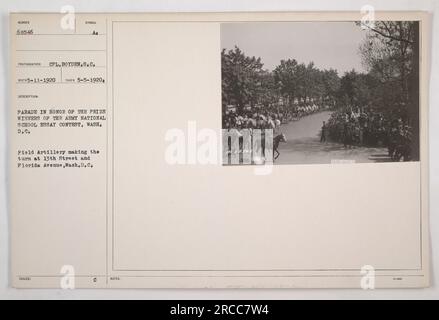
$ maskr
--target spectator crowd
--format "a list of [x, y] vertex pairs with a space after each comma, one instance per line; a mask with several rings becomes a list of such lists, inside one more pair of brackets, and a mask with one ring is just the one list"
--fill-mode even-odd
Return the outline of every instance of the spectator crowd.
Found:
[[389, 155], [393, 160], [402, 160], [406, 161], [410, 160], [412, 136], [412, 129], [404, 119], [400, 116], [401, 112], [391, 112], [387, 113], [381, 112], [368, 108], [345, 108], [347, 109], [334, 111], [328, 121], [322, 127], [322, 142], [329, 138], [329, 140], [343, 143], [346, 148], [350, 148], [354, 146], [387, 147]]

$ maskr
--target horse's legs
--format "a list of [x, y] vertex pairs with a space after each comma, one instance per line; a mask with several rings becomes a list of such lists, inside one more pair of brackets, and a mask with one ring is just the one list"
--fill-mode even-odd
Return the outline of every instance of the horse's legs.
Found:
[[276, 149], [273, 151], [277, 153], [278, 154], [274, 157], [275, 161], [280, 155], [279, 151]]

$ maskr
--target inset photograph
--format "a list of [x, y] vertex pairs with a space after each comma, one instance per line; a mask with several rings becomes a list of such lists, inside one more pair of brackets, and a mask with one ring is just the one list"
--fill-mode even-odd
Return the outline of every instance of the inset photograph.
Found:
[[222, 120], [223, 144], [223, 165], [282, 164], [317, 164], [419, 161], [419, 21], [370, 21], [366, 22], [276, 22], [222, 23], [221, 28]]

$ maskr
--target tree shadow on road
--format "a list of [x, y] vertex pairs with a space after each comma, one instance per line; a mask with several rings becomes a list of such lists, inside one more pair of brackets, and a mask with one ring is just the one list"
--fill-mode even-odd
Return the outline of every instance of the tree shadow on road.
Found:
[[320, 142], [320, 136], [289, 140], [289, 141], [279, 146], [279, 150], [282, 155], [288, 158], [289, 156], [298, 157], [303, 160], [306, 159], [307, 162], [312, 163], [319, 163], [319, 158], [321, 161], [320, 163], [326, 163], [332, 159], [351, 159], [357, 162], [392, 162], [392, 159], [388, 156], [386, 147], [384, 148], [357, 146], [346, 147], [341, 143], [329, 142]]
[[346, 150], [342, 144], [331, 142], [320, 142], [318, 138], [311, 137], [307, 138], [304, 138], [292, 140], [287, 141], [287, 142], [279, 147], [279, 150], [289, 150], [293, 151], [310, 153], [315, 152], [329, 152], [342, 150]]

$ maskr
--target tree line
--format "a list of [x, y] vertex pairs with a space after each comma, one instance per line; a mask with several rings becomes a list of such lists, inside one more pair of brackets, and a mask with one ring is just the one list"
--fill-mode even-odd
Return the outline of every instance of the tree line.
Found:
[[233, 50], [226, 51], [224, 48], [221, 53], [222, 65], [222, 103], [224, 108], [228, 105], [235, 105], [239, 111], [247, 105], [253, 106], [258, 104], [265, 106], [279, 103], [281, 100], [286, 106], [291, 106], [297, 103], [312, 101], [320, 103], [326, 102], [332, 104], [336, 102], [338, 92], [341, 84], [341, 80], [335, 69], [325, 70], [321, 70], [315, 67], [313, 62], [308, 64], [300, 63], [293, 59], [281, 60], [279, 65], [272, 71], [263, 68], [263, 64], [260, 57], [248, 57], [239, 47], [235, 46]]
[[358, 27], [366, 28], [367, 36], [359, 49], [366, 72], [360, 72], [352, 70], [341, 75], [334, 69], [318, 69], [313, 62], [307, 64], [299, 62], [292, 58], [282, 60], [272, 71], [265, 69], [260, 57], [249, 57], [237, 46], [230, 50], [223, 49], [221, 53], [222, 79], [222, 97], [223, 113], [229, 105], [235, 105], [239, 113], [246, 106], [260, 105], [264, 106], [277, 105], [281, 100], [284, 106], [293, 107], [297, 104], [312, 102], [316, 104], [322, 104], [336, 108], [359, 108], [367, 107], [398, 114], [418, 130], [419, 65], [419, 27], [418, 22], [405, 21], [376, 21], [373, 26], [356, 23]]

